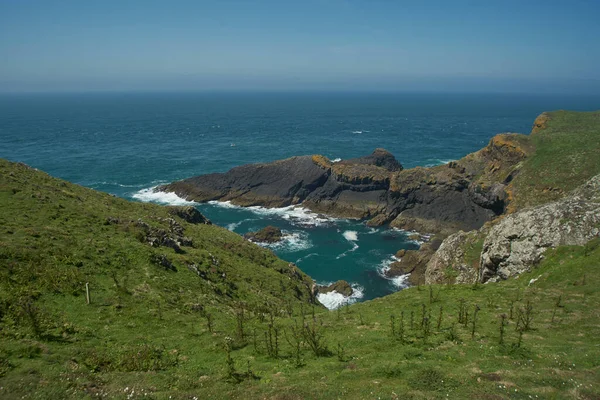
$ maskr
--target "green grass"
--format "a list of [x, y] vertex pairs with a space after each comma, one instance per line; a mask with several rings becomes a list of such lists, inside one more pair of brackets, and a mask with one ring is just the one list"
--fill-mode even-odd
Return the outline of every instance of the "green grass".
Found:
[[[583, 247], [565, 247], [550, 251], [541, 266], [515, 279], [497, 284], [416, 287], [382, 298], [331, 311], [310, 304], [309, 278], [272, 254], [217, 226], [192, 225], [169, 215], [169, 208], [148, 204], [132, 203], [55, 179], [25, 167], [0, 160], [0, 398], [59, 399], [63, 398], [172, 399], [237, 398], [243, 399], [366, 398], [478, 398], [482, 399], [523, 398], [598, 398], [600, 377], [600, 238]], [[168, 231], [167, 218], [174, 218], [193, 242], [179, 254], [169, 247], [150, 247], [137, 220]], [[530, 328], [523, 331], [519, 346], [518, 312], [526, 312], [528, 304], [532, 306]], [[168, 257], [177, 270], [165, 268], [152, 261], [156, 255]], [[506, 315], [504, 343], [500, 344], [500, 317]], [[85, 282], [91, 287], [91, 304], [85, 304]], [[477, 305], [479, 310], [473, 332], [472, 317]], [[466, 325], [460, 317], [461, 309], [469, 314]], [[194, 263], [202, 276], [187, 268]]]
[[546, 128], [529, 137], [535, 148], [535, 152], [525, 160], [522, 169], [513, 182], [515, 194], [515, 202], [514, 206], [518, 209], [529, 206], [534, 206], [555, 200], [584, 183], [593, 176], [600, 174], [600, 112], [585, 112], [555, 111], [548, 114], [550, 118]]

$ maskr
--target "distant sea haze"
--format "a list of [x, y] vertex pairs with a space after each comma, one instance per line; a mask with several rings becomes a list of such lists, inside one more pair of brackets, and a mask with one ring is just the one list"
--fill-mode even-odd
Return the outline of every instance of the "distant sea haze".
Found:
[[[0, 95], [0, 157], [23, 162], [61, 178], [130, 199], [171, 204], [187, 203], [173, 194], [155, 193], [150, 189], [160, 184], [209, 172], [222, 172], [240, 164], [271, 161], [296, 155], [321, 154], [333, 160], [363, 156], [380, 147], [392, 152], [405, 168], [443, 164], [482, 148], [494, 134], [505, 132], [529, 133], [534, 118], [543, 111], [566, 109], [585, 111], [600, 109], [600, 96], [592, 97], [490, 94], [266, 93], [121, 93], [101, 94], [37, 94]], [[360, 301], [385, 295], [404, 287], [404, 279], [387, 280], [381, 275], [399, 249], [417, 249], [419, 244], [409, 240], [405, 232], [384, 228], [368, 228], [359, 221], [328, 218], [301, 208], [267, 209], [257, 207], [245, 209], [225, 203], [198, 204], [198, 208], [215, 223], [241, 234], [270, 224], [281, 227], [285, 234], [283, 242], [270, 247], [282, 258], [295, 263], [322, 285], [344, 278], [356, 289], [354, 295], [348, 299], [336, 294], [321, 296], [322, 302], [333, 308], [347, 301]]]

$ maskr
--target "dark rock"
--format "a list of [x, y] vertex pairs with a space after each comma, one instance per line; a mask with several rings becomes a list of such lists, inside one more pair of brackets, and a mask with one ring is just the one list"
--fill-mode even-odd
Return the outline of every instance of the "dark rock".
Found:
[[353, 292], [352, 288], [348, 282], [344, 280], [340, 280], [328, 286], [319, 286], [317, 290], [320, 293], [328, 293], [334, 291], [341, 294], [346, 297], [351, 296]]
[[178, 222], [171, 218], [164, 219], [158, 219], [162, 222], [170, 225], [168, 230], [152, 226], [140, 219], [139, 219], [133, 224], [142, 230], [141, 240], [153, 247], [157, 247], [162, 246], [171, 248], [178, 253], [185, 253], [181, 246], [193, 246], [192, 239], [184, 236], [184, 229]]
[[343, 217], [372, 218], [382, 213], [387, 206], [387, 192], [392, 174], [403, 168], [388, 151], [377, 149], [369, 156], [333, 163], [324, 156], [305, 156], [295, 157], [270, 163], [246, 165], [234, 168], [225, 173], [202, 175], [160, 187], [156, 190], [174, 192], [184, 198], [200, 202], [213, 200], [228, 201], [241, 206], [259, 205], [269, 207], [279, 207], [302, 203], [314, 211]]
[[170, 214], [177, 216], [189, 223], [196, 224], [212, 224], [211, 221], [207, 218], [194, 207], [190, 206], [173, 206], [169, 208]]
[[402, 170], [403, 166], [399, 163], [391, 153], [386, 150], [381, 148], [377, 148], [371, 155], [366, 156], [347, 160], [343, 160], [338, 163], [340, 165], [349, 164], [354, 165], [359, 164], [372, 165], [384, 168], [390, 172], [394, 172]]
[[194, 177], [158, 188], [158, 190], [174, 192], [183, 197], [192, 200], [202, 202], [212, 200], [232, 201], [236, 204], [244, 206], [258, 205], [270, 207], [280, 207], [302, 202], [310, 192], [319, 187], [327, 180], [329, 173], [328, 169], [314, 162], [311, 156], [300, 156], [270, 163], [245, 165], [234, 168], [225, 173], [216, 173]]
[[279, 228], [272, 226], [268, 226], [256, 232], [249, 232], [244, 235], [245, 238], [249, 240], [254, 242], [267, 243], [275, 243], [281, 240], [283, 235], [281, 230]]
[[202, 175], [160, 187], [157, 190], [177, 193], [181, 197], [201, 202], [212, 200], [228, 201], [241, 206], [281, 207], [301, 203], [312, 211], [340, 217], [366, 219], [371, 227], [389, 223], [395, 227], [423, 232], [450, 234], [460, 229], [467, 230], [477, 229], [504, 212], [510, 199], [506, 192], [506, 182], [518, 173], [522, 161], [531, 151], [523, 146], [524, 135], [502, 134], [493, 138], [485, 148], [450, 164], [427, 168], [419, 167], [405, 170], [392, 154], [382, 149], [377, 149], [370, 155], [334, 163], [320, 155], [295, 157], [270, 163], [246, 165], [234, 168], [225, 173]]
[[435, 252], [430, 243], [424, 243], [419, 250], [401, 250], [396, 253], [396, 256], [399, 260], [391, 264], [385, 275], [389, 278], [409, 274], [408, 282], [412, 285], [419, 285], [425, 283], [425, 273], [428, 262]]

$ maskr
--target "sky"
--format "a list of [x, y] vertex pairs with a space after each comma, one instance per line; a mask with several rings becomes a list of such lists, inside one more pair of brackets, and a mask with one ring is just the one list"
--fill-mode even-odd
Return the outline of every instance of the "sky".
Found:
[[210, 91], [219, 90], [462, 91], [523, 92], [600, 94], [600, 0], [409, 0], [244, 0], [187, 1], [119, 0], [88, 1], [78, 0], [0, 0], [0, 92], [59, 91]]

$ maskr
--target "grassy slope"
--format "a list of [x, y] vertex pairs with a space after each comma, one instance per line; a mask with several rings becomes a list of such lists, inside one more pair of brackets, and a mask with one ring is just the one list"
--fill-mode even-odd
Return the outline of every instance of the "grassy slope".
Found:
[[[412, 288], [390, 296], [332, 312], [309, 306], [304, 292], [305, 276], [294, 280], [286, 262], [219, 227], [181, 223], [195, 244], [180, 255], [169, 248], [153, 248], [139, 240], [144, 235], [134, 222], [140, 218], [150, 225], [166, 228], [167, 208], [146, 204], [132, 203], [66, 183], [25, 167], [0, 160], [0, 398], [194, 398], [447, 398], [598, 398], [600, 375], [600, 292], [600, 247], [597, 239], [585, 248], [562, 248], [552, 252], [538, 269], [515, 280], [482, 286], [438, 286]], [[304, 336], [297, 355], [292, 328], [305, 322], [329, 349], [316, 357], [307, 344], [310, 334]], [[528, 300], [532, 306], [532, 328], [523, 332], [521, 346], [515, 329], [518, 310], [525, 310]], [[472, 337], [472, 323], [458, 324], [458, 310], [462, 299], [471, 317], [476, 303], [480, 308]], [[175, 273], [150, 262], [153, 253], [165, 255], [178, 267]], [[499, 314], [509, 315], [504, 341], [499, 345]], [[266, 347], [270, 330], [274, 347], [275, 327], [278, 331], [278, 356]], [[208, 278], [203, 280], [184, 266], [193, 262], [200, 266]], [[92, 304], [85, 304], [84, 282], [91, 282]], [[429, 322], [429, 334], [421, 327], [423, 306]], [[399, 337], [401, 312], [404, 311], [404, 341]], [[213, 333], [208, 330], [206, 314], [213, 317]], [[120, 224], [106, 224], [107, 217], [121, 218]], [[392, 337], [391, 318], [394, 314], [396, 336]], [[237, 322], [243, 321], [243, 339]], [[438, 329], [440, 306], [444, 313]], [[227, 365], [227, 346], [232, 362]], [[303, 295], [296, 299], [296, 286]], [[528, 288], [531, 278], [540, 278]]]
[[544, 128], [529, 136], [531, 142], [535, 148], [535, 152], [525, 161], [520, 173], [513, 181], [514, 197], [514, 203], [511, 209], [521, 209], [525, 207], [538, 205], [555, 200], [584, 183], [590, 178], [600, 173], [600, 112], [583, 112], [557, 111], [546, 114], [549, 118]]

